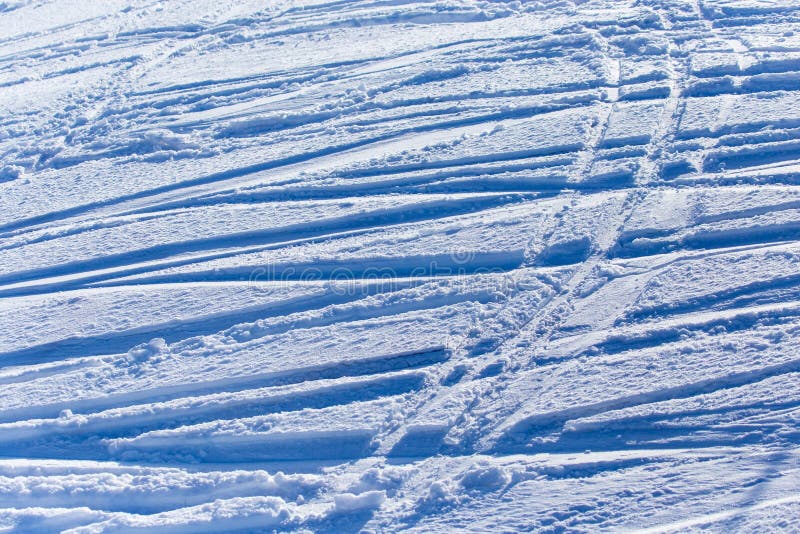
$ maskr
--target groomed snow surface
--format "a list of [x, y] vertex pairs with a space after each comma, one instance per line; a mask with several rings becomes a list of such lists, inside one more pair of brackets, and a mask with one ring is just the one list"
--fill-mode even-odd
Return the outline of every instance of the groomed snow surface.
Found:
[[0, 0], [0, 532], [398, 532], [793, 531], [800, 510], [800, 4], [794, 0], [285, 1], [243, 0]]

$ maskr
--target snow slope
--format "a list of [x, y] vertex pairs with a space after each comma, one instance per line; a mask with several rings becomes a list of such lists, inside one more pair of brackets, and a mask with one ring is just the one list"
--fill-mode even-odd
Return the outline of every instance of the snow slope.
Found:
[[800, 508], [800, 5], [792, 0], [287, 1], [223, 0], [5, 0], [0, 9], [0, 532], [396, 532], [793, 531]]

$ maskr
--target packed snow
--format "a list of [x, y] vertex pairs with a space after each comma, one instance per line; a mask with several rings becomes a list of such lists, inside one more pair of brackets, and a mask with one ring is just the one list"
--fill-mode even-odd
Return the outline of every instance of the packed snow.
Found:
[[793, 0], [362, 0], [0, 0], [0, 532], [44, 533], [157, 532], [757, 532], [796, 531], [800, 503], [800, 4]]

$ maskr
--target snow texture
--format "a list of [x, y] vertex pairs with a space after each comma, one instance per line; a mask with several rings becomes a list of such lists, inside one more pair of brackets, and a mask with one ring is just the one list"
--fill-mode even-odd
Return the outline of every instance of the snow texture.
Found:
[[44, 533], [167, 532], [796, 532], [800, 503], [800, 3], [793, 0], [358, 0], [0, 0], [0, 532]]

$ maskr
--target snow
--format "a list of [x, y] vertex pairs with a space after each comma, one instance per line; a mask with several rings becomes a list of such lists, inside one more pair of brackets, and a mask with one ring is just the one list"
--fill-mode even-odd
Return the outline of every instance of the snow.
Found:
[[358, 510], [365, 509], [374, 509], [380, 507], [386, 496], [384, 491], [370, 491], [357, 495], [350, 493], [342, 493], [334, 496], [334, 512], [344, 514]]
[[791, 0], [420, 0], [376, 2], [186, 0], [146, 1], [15, 0], [0, 2], [0, 532], [44, 533], [159, 532], [791, 532], [800, 509], [800, 247], [800, 6]]

